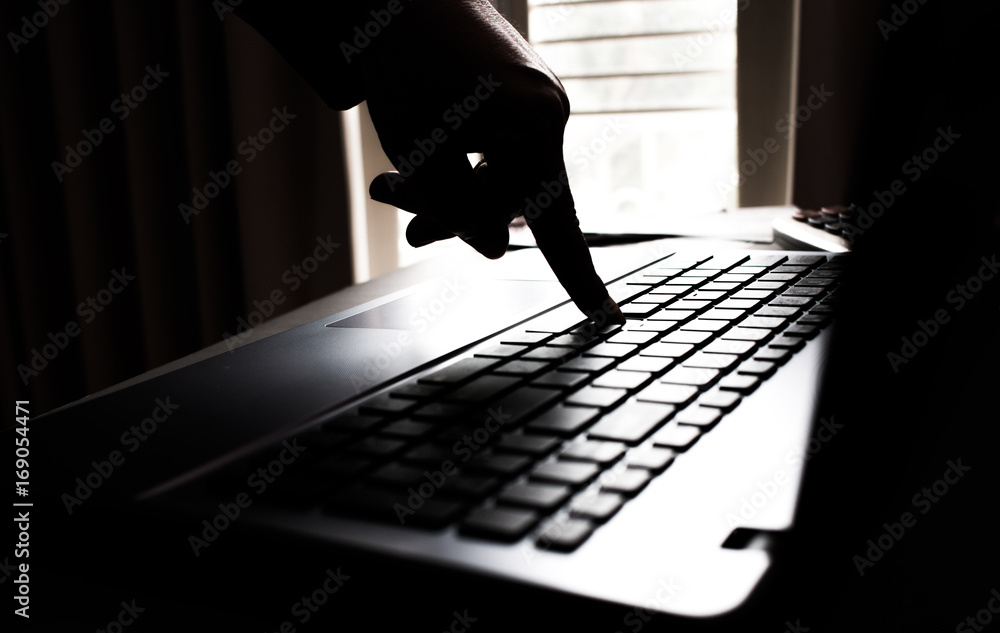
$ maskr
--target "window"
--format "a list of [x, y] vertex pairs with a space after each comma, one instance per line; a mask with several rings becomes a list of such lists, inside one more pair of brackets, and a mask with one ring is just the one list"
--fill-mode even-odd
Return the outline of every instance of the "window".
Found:
[[563, 82], [569, 96], [573, 113], [567, 126], [565, 147], [568, 174], [576, 196], [578, 213], [585, 230], [602, 231], [669, 214], [697, 214], [737, 205], [737, 187], [719, 187], [719, 182], [728, 183], [736, 165], [737, 131], [736, 94], [736, 28], [737, 0], [528, 0], [528, 38]]

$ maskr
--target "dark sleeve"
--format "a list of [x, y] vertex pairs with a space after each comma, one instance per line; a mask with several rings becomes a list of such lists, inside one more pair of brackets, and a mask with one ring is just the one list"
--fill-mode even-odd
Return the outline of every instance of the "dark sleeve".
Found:
[[365, 99], [364, 69], [366, 53], [378, 46], [378, 37], [366, 37], [363, 30], [367, 22], [376, 19], [369, 13], [373, 10], [368, 0], [337, 0], [327, 3], [315, 3], [298, 0], [244, 0], [235, 8], [235, 13], [268, 40], [320, 95], [331, 108], [343, 110], [353, 107]]

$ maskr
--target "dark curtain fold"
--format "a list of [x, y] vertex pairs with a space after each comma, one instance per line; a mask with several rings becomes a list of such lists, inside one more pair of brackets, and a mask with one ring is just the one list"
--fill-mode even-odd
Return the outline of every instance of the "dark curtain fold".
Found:
[[[277, 291], [283, 299], [270, 318], [351, 283], [352, 276], [341, 120], [261, 36], [230, 11], [219, 14], [211, 2], [49, 2], [50, 16], [38, 2], [7, 2], [0, 9], [5, 50], [0, 55], [0, 201], [1, 377], [5, 399], [31, 399], [34, 413], [40, 413], [221, 340]], [[321, 243], [339, 244], [313, 272], [292, 273]]]

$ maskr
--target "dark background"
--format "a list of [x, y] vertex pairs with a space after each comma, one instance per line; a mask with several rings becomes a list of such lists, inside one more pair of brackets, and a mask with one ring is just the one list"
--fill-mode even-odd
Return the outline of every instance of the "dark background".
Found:
[[[938, 308], [949, 307], [945, 296], [998, 251], [993, 73], [997, 9], [973, 2], [844, 2], [804, 0], [800, 87], [839, 80], [844, 98], [824, 107], [824, 118], [800, 129], [796, 201], [810, 207], [840, 197], [867, 207], [902, 174], [902, 165], [933, 142], [939, 127], [950, 127], [962, 137], [859, 241], [857, 260], [825, 386], [823, 411], [847, 426], [839, 441], [810, 461], [798, 532], [781, 553], [787, 564], [755, 630], [779, 630], [798, 619], [812, 630], [954, 630], [962, 619], [985, 607], [993, 588], [1000, 586], [995, 523], [997, 471], [997, 282], [992, 282], [898, 373], [885, 359]], [[0, 54], [1, 199], [0, 277], [4, 389], [49, 408], [213, 342], [280, 282], [281, 271], [300, 260], [320, 233], [347, 242], [337, 117], [260, 37], [231, 15], [220, 21], [207, 3], [106, 3], [73, 1], [18, 53]], [[621, 609], [587, 611], [570, 599], [537, 603], [516, 592], [517, 608], [508, 608], [478, 581], [447, 597], [479, 600], [480, 612], [533, 629], [614, 630], [621, 627]], [[425, 621], [459, 607], [437, 591], [445, 581], [386, 575], [373, 565], [352, 599], [384, 611], [366, 622], [412, 617], [443, 630], [450, 621]], [[176, 206], [234, 154], [240, 138], [257, 130], [280, 104], [300, 116], [190, 227], [181, 222]], [[76, 314], [75, 305], [107, 284], [110, 270], [124, 266], [139, 278], [25, 389], [12, 369]], [[147, 63], [173, 73], [62, 185], [55, 180], [50, 163], [107, 115], [112, 99], [141, 80]], [[974, 469], [868, 574], [860, 578], [851, 559], [911, 506], [912, 495], [941, 477], [948, 460], [962, 459]], [[252, 565], [237, 552], [219, 567], [272, 578], [294, 577], [293, 552], [265, 550]], [[283, 308], [334, 290], [351, 280], [347, 247]], [[250, 624], [236, 585], [225, 602], [202, 598], [203, 622]], [[4, 35], [37, 5], [18, 1], [0, 7]], [[904, 4], [916, 10], [886, 39], [877, 27]], [[265, 588], [251, 581], [260, 610], [280, 618], [286, 602], [269, 604]], [[123, 576], [106, 594], [116, 598], [129, 581]], [[188, 570], [177, 570], [165, 580], [186, 584]], [[673, 630], [677, 623], [655, 622], [645, 630]], [[124, 529], [107, 537], [128, 542]]]

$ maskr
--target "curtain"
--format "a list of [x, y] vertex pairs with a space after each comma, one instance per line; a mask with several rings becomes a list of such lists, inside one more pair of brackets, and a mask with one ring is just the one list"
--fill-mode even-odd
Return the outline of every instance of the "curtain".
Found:
[[0, 332], [0, 379], [5, 401], [29, 399], [36, 415], [233, 335], [242, 324], [277, 315], [349, 284], [352, 278], [349, 221], [341, 119], [258, 33], [218, 2], [6, 1], [0, 9], [0, 31], [6, 38], [0, 60], [0, 268]]

